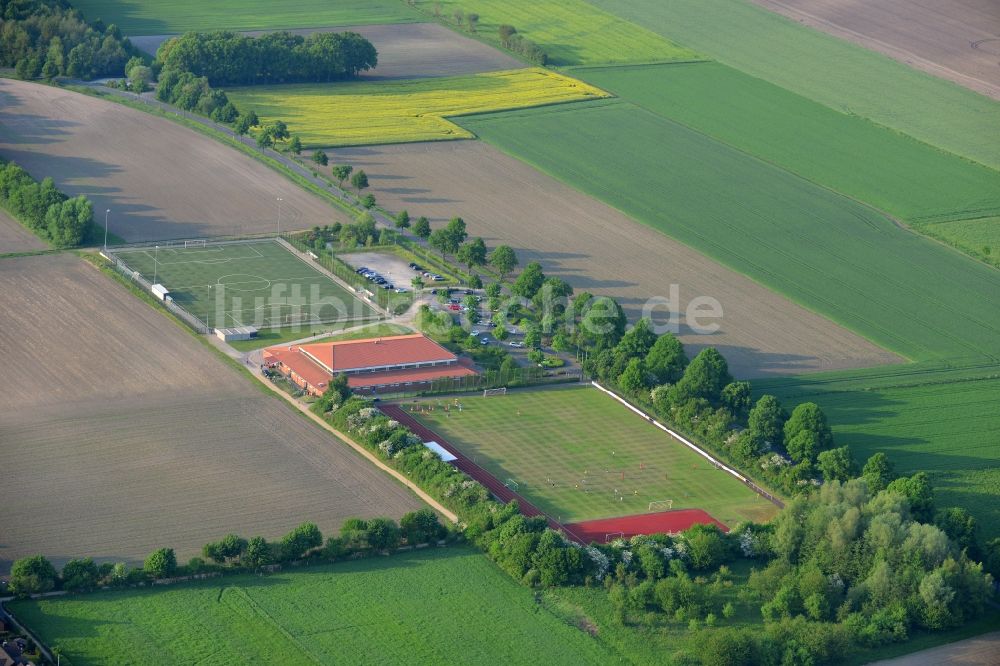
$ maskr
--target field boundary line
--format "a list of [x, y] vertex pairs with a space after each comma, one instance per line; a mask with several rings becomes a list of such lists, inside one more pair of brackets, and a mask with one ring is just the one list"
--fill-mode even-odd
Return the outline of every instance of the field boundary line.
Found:
[[736, 470], [730, 467], [709, 453], [678, 433], [662, 424], [614, 392], [600, 385], [597, 381], [592, 381], [591, 385], [615, 399], [635, 413], [645, 419], [653, 425], [667, 433], [676, 440], [685, 445], [708, 460], [719, 469], [727, 472], [735, 477], [759, 495], [770, 501], [780, 508], [784, 508], [784, 503], [776, 497]]
[[356, 442], [352, 438], [338, 430], [314, 413], [307, 407], [274, 385], [257, 371], [252, 371], [253, 376], [269, 389], [302, 413], [340, 440], [348, 445], [379, 468], [386, 472], [410, 489], [421, 499], [453, 523], [458, 523], [459, 519], [457, 515], [446, 508], [404, 475], [386, 464], [367, 449]]

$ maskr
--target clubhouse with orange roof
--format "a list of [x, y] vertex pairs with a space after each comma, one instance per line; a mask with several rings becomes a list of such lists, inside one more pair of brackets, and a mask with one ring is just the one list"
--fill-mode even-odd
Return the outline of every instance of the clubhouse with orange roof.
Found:
[[312, 395], [322, 395], [334, 375], [343, 374], [347, 377], [349, 388], [363, 392], [410, 390], [437, 380], [458, 378], [476, 374], [471, 362], [460, 358], [424, 335], [417, 333], [407, 335], [294, 345], [282, 345], [265, 349], [263, 355], [265, 367], [277, 370]]

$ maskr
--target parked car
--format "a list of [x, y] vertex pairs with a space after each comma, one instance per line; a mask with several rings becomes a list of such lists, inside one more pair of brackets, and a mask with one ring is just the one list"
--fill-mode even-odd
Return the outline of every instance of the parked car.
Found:
[[396, 287], [395, 292], [400, 294], [405, 293], [407, 293], [408, 290], [405, 288], [397, 288]]
[[475, 336], [479, 336], [483, 333], [482, 331], [478, 329], [474, 329], [473, 331], [472, 329], [471, 335]]
[[416, 263], [412, 262], [411, 262], [407, 265], [412, 269], [417, 270], [419, 267]]
[[467, 289], [464, 291], [465, 295], [473, 295], [474, 293], [474, 291], [470, 289]]
[[433, 275], [431, 279], [434, 281], [444, 281], [445, 279], [443, 276], [435, 274], [436, 275]]
[[367, 273], [369, 269], [366, 267], [360, 267], [354, 271], [358, 274], [363, 274]]
[[511, 341], [509, 344], [510, 347], [517, 348], [521, 348], [525, 347], [523, 342], [515, 341]]
[[461, 307], [457, 304], [451, 304], [448, 306], [449, 310], [455, 311], [459, 311]]
[[438, 293], [438, 289], [432, 289], [430, 293], [433, 295], [437, 295]]
[[480, 339], [480, 343], [483, 345], [488, 345], [489, 343], [489, 338], [485, 337], [483, 337]]

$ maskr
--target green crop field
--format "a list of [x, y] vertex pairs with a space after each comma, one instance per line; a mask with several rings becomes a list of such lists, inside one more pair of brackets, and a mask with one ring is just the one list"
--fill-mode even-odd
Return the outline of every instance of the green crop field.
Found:
[[845, 114], [719, 63], [701, 63], [574, 70], [574, 74], [651, 112], [678, 122], [828, 188], [864, 202], [903, 220], [960, 219], [1000, 214], [1000, 173], [856, 116]]
[[167, 2], [160, 0], [75, 0], [72, 5], [81, 10], [89, 20], [101, 19], [107, 24], [114, 23], [128, 36], [171, 34], [189, 31], [286, 29], [368, 24], [412, 22], [422, 17], [400, 0], [174, 0]]
[[549, 64], [557, 66], [633, 62], [685, 61], [700, 58], [697, 54], [653, 32], [579, 0], [419, 0], [417, 7], [432, 15], [436, 6], [440, 6], [440, 14], [445, 20], [453, 23], [455, 9], [461, 9], [465, 14], [477, 13], [480, 17], [477, 29], [477, 36], [495, 44], [499, 41], [497, 27], [502, 24], [513, 25], [521, 35], [542, 47], [549, 59]]
[[709, 57], [845, 113], [862, 116], [936, 146], [996, 168], [1000, 168], [1000, 132], [996, 132], [1000, 103], [959, 86], [919, 71], [874, 52], [798, 24], [744, 0], [591, 0], [592, 4], [641, 25]]
[[996, 267], [1000, 268], [1000, 217], [986, 217], [974, 219], [947, 221], [921, 224], [916, 227], [923, 233], [953, 246], [964, 252]]
[[1000, 272], [937, 243], [900, 228], [872, 209], [636, 106], [617, 100], [464, 118], [459, 121], [487, 141], [582, 190], [806, 306], [913, 360], [1000, 353]]
[[606, 93], [585, 83], [543, 68], [520, 69], [463, 76], [372, 83], [364, 82], [257, 86], [233, 89], [227, 94], [241, 108], [253, 109], [265, 122], [278, 118], [287, 122], [291, 130], [308, 146], [341, 146], [471, 138], [471, 134], [443, 117], [496, 110], [513, 109], [607, 97]]
[[175, 302], [213, 327], [252, 325], [259, 327], [284, 326], [292, 324], [308, 325], [313, 323], [354, 321], [378, 316], [376, 311], [330, 278], [308, 264], [274, 241], [266, 241], [193, 247], [173, 246], [120, 251], [115, 254], [132, 269], [139, 272], [149, 281], [164, 284]]
[[444, 402], [436, 399], [403, 404], [404, 408], [435, 405], [435, 410], [412, 414], [502, 481], [515, 480], [517, 491], [543, 511], [564, 523], [647, 512], [650, 501], [673, 500], [673, 509], [700, 508], [730, 526], [744, 520], [764, 521], [778, 510], [736, 480], [602, 392], [590, 387], [533, 391], [515, 391], [502, 396], [462, 398], [462, 410], [436, 408]]
[[367, 664], [533, 664], [539, 660], [553, 664], [610, 663], [611, 655], [588, 635], [539, 607], [530, 589], [518, 585], [480, 553], [464, 548], [447, 548], [346, 562], [265, 576], [235, 576], [163, 588], [117, 591], [13, 603], [9, 607], [50, 646], [58, 646], [74, 666], [135, 663], [169, 665], [175, 664], [322, 663]]
[[987, 537], [1000, 536], [1000, 469], [996, 466], [1000, 455], [1000, 409], [1000, 366], [968, 362], [954, 364], [926, 363], [846, 373], [835, 373], [754, 382], [756, 392], [776, 394], [789, 408], [798, 402], [813, 401], [821, 405], [829, 416], [838, 442], [850, 445], [855, 458], [862, 463], [875, 452], [885, 451], [901, 473], [928, 472], [932, 477], [939, 507], [963, 506], [976, 515]]

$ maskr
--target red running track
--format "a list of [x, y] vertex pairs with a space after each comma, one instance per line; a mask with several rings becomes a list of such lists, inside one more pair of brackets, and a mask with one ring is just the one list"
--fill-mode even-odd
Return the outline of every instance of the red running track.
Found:
[[673, 533], [682, 531], [696, 524], [716, 524], [723, 532], [729, 529], [705, 511], [698, 509], [686, 509], [595, 520], [562, 525], [543, 512], [523, 497], [506, 486], [489, 472], [470, 460], [459, 450], [438, 434], [423, 425], [397, 404], [380, 404], [378, 409], [411, 430], [425, 442], [434, 441], [457, 458], [451, 464], [484, 486], [501, 502], [517, 501], [522, 514], [527, 517], [545, 516], [551, 528], [564, 532], [568, 537], [582, 544], [588, 544], [593, 541], [603, 543], [607, 534], [624, 532], [625, 538], [640, 534]]
[[624, 533], [623, 537], [627, 538], [640, 534], [673, 533], [681, 532], [697, 524], [715, 524], [724, 532], [728, 532], [728, 528], [705, 511], [698, 509], [683, 509], [669, 511], [587, 521], [569, 524], [565, 526], [585, 543], [593, 542], [604, 543], [608, 534]]

